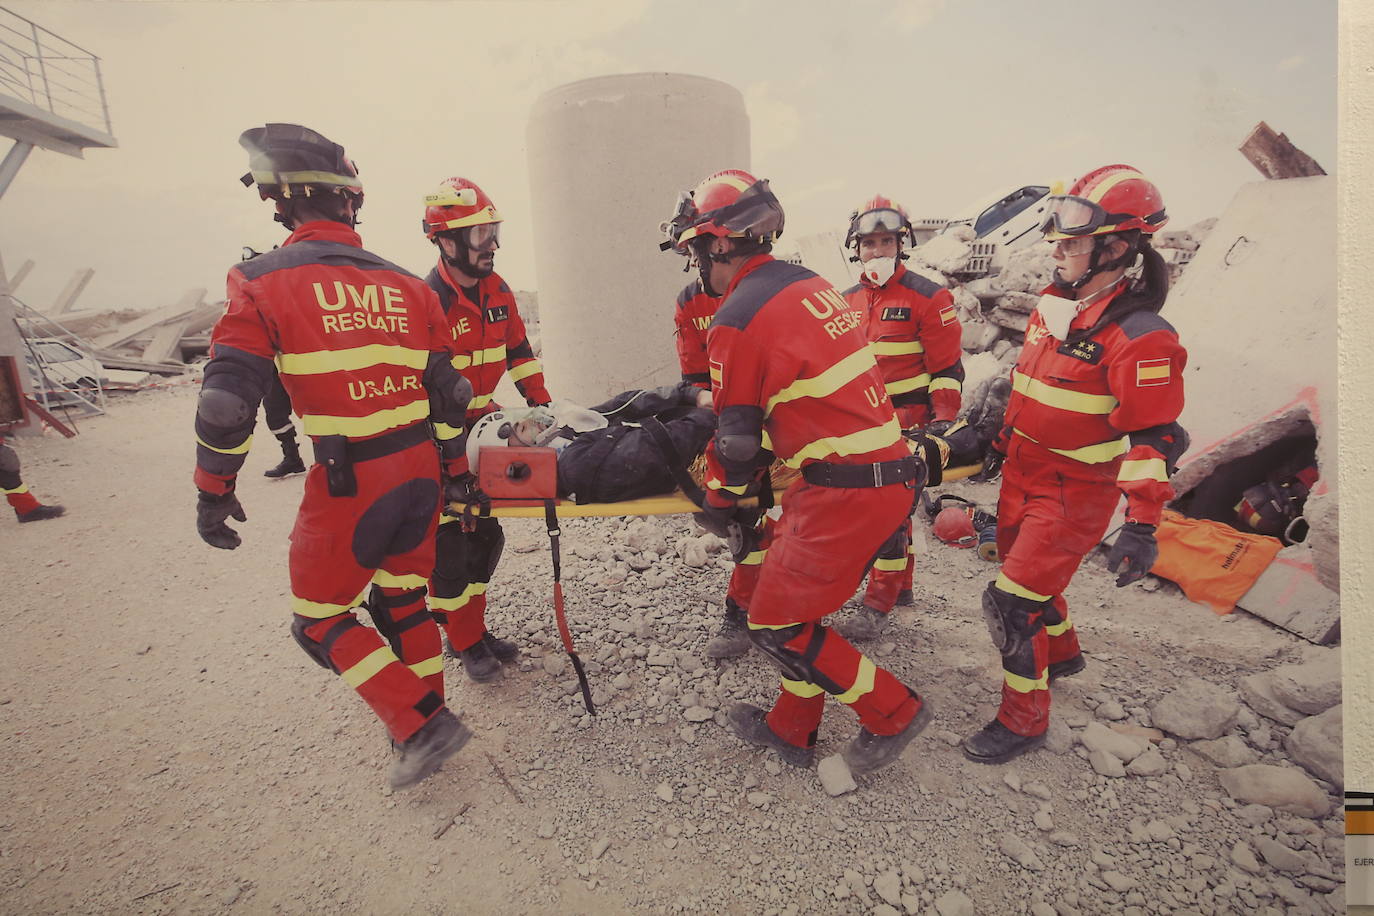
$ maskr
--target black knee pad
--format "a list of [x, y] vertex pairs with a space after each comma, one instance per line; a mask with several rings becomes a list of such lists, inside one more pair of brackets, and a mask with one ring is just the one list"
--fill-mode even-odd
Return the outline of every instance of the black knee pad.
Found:
[[990, 583], [985, 590], [982, 599], [982, 608], [993, 644], [1005, 658], [1018, 656], [1023, 648], [1043, 625], [1042, 616], [1046, 603], [1010, 594]]
[[290, 630], [293, 638], [305, 653], [320, 666], [337, 674], [339, 670], [330, 658], [329, 650], [340, 635], [352, 626], [361, 626], [351, 615], [346, 615], [327, 630], [323, 639], [317, 642], [304, 631], [322, 621], [296, 615], [293, 619]]
[[[793, 680], [816, 684], [834, 695], [843, 691], [816, 668], [815, 661], [828, 634], [828, 629], [820, 624], [799, 623], [780, 629], [770, 629], [749, 627], [747, 632], [752, 643], [780, 668], [784, 677]], [[796, 638], [808, 626], [812, 627], [811, 636], [802, 652], [785, 645]]]
[[496, 518], [478, 518], [476, 530], [469, 535], [472, 548], [469, 558], [469, 581], [490, 581], [502, 555], [505, 543], [505, 534]]

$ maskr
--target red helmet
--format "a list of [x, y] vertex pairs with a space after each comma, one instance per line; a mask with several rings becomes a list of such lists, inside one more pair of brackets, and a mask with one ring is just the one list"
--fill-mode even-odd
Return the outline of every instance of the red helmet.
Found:
[[934, 535], [948, 545], [964, 548], [972, 547], [977, 543], [978, 537], [972, 522], [972, 509], [965, 506], [948, 506], [940, 511], [935, 517], [932, 528]]
[[316, 193], [340, 193], [353, 197], [356, 209], [361, 207], [363, 192], [356, 165], [346, 156], [344, 148], [315, 131], [300, 125], [285, 123], [269, 123], [242, 132], [238, 143], [248, 151], [250, 171], [239, 180], [246, 186], [256, 183], [261, 199], [287, 200]]
[[707, 177], [693, 191], [691, 197], [691, 215], [682, 219], [683, 227], [672, 246], [681, 251], [692, 239], [705, 236], [751, 238], [763, 242], [772, 242], [781, 236], [784, 223], [784, 214], [780, 204], [769, 188], [767, 180], [760, 180], [741, 170], [725, 170]]
[[857, 246], [860, 236], [889, 232], [897, 233], [900, 242], [904, 234], [908, 245], [914, 245], [914, 233], [906, 209], [885, 196], [876, 195], [863, 203], [851, 213], [845, 247]]
[[502, 218], [487, 195], [475, 183], [460, 177], [450, 177], [441, 182], [437, 190], [424, 198], [425, 208], [423, 223], [424, 232], [432, 242], [439, 233], [475, 226], [500, 223]]
[[1046, 240], [1054, 241], [1066, 238], [1097, 235], [1134, 230], [1150, 235], [1164, 226], [1168, 219], [1161, 195], [1156, 186], [1135, 169], [1127, 165], [1115, 164], [1099, 168], [1078, 179], [1066, 195], [1056, 195], [1049, 198], [1049, 213], [1042, 227]]

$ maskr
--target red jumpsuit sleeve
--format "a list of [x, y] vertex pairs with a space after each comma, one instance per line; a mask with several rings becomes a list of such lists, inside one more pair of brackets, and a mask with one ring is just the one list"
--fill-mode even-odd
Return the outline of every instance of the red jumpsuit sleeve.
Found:
[[1112, 426], [1128, 434], [1130, 445], [1118, 473], [1118, 485], [1127, 498], [1126, 519], [1144, 524], [1158, 525], [1165, 502], [1175, 495], [1169, 481], [1169, 462], [1179, 456], [1170, 452], [1177, 443], [1176, 422], [1184, 405], [1183, 373], [1188, 355], [1171, 328], [1161, 328], [1127, 341], [1113, 357], [1108, 373], [1108, 386], [1119, 403], [1109, 416]]
[[[751, 339], [735, 328], [726, 326], [713, 328], [708, 337], [708, 369], [712, 383], [713, 407], [717, 415], [717, 432], [706, 448], [705, 494], [707, 500], [717, 505], [726, 504], [745, 496], [749, 485], [754, 481], [760, 461], [766, 461], [769, 453], [762, 449], [764, 412], [763, 380], [767, 359]], [[721, 440], [726, 437], [737, 437], [743, 441], [755, 436], [761, 444], [755, 455], [732, 458], [721, 449]]]
[[[432, 432], [439, 449], [444, 472], [450, 476], [457, 476], [469, 470], [466, 455], [467, 429], [462, 417], [448, 417], [449, 422], [431, 415]], [[462, 375], [454, 359], [458, 353], [449, 322], [445, 315], [438, 295], [426, 285], [426, 318], [430, 334], [428, 347], [432, 364], [436, 358], [446, 361], [456, 375]], [[441, 384], [451, 384], [451, 377], [443, 371]], [[431, 410], [435, 402], [432, 398]]]
[[709, 390], [711, 386], [707, 353], [706, 330], [698, 328], [686, 309], [683, 301], [680, 297], [674, 311], [676, 348], [683, 380], [700, 388]]
[[526, 328], [512, 296], [508, 321], [507, 369], [511, 378], [529, 406], [548, 404], [552, 400], [547, 390], [541, 362], [534, 354], [532, 347], [528, 340]]
[[929, 392], [933, 420], [955, 420], [960, 409], [964, 374], [961, 358], [962, 329], [952, 295], [948, 289], [942, 289], [927, 301], [918, 328], [918, 338], [923, 346], [927, 370], [931, 376]]

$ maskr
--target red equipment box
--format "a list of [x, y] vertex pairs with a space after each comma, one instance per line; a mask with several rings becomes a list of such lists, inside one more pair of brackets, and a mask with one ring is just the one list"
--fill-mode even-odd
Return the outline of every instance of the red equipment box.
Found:
[[526, 504], [539, 504], [545, 500], [557, 498], [557, 475], [556, 450], [546, 447], [486, 446], [479, 449], [478, 464], [478, 484], [481, 490], [493, 499], [507, 505]]

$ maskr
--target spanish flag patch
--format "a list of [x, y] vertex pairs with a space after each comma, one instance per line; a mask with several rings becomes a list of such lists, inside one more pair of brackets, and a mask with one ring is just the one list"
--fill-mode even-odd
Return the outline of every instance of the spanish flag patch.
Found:
[[720, 388], [722, 384], [723, 368], [722, 364], [712, 359], [709, 363], [709, 376], [713, 387]]
[[1136, 383], [1137, 387], [1161, 386], [1169, 384], [1171, 373], [1171, 358], [1162, 358], [1137, 361]]
[[957, 318], [957, 314], [955, 306], [951, 303], [942, 307], [939, 312], [940, 321], [942, 326], [955, 322]]

